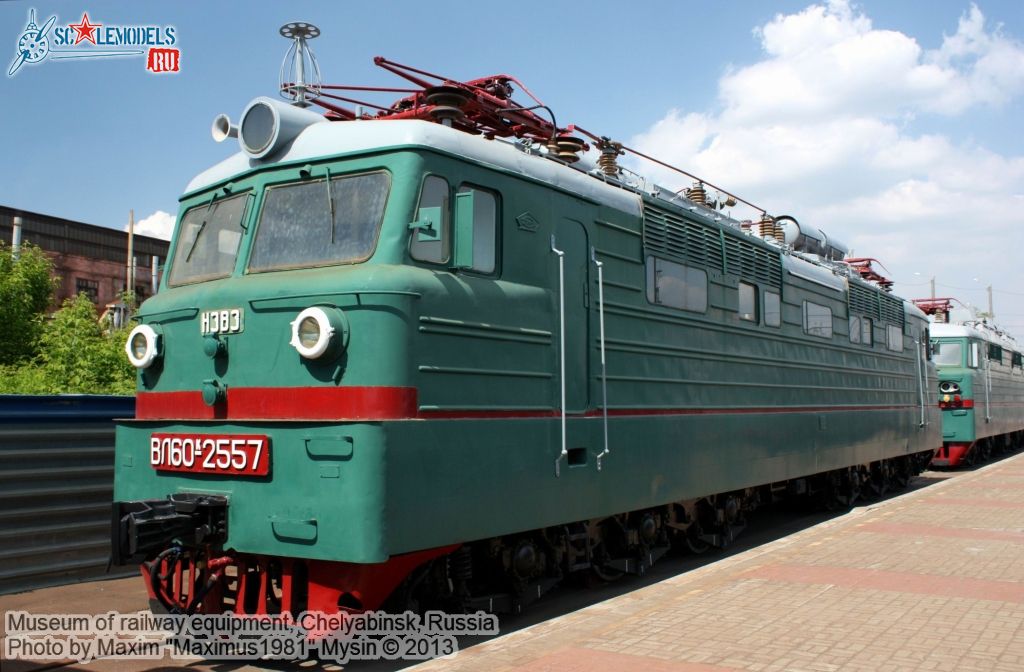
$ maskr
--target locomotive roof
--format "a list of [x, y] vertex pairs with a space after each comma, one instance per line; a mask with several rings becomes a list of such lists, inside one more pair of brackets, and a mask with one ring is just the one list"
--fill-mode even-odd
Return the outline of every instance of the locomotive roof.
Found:
[[[643, 187], [612, 182], [590, 172], [596, 165], [587, 155], [573, 166], [526, 151], [503, 138], [489, 139], [433, 122], [415, 119], [381, 121], [369, 120], [313, 123], [301, 131], [294, 140], [269, 159], [255, 159], [240, 151], [199, 174], [187, 186], [183, 198], [256, 170], [368, 152], [415, 147], [437, 150], [540, 181], [638, 217], [642, 216], [645, 196], [679, 208], [677, 194], [642, 179]], [[854, 283], [876, 290], [877, 286], [842, 274], [837, 276], [834, 268], [817, 260], [783, 253], [783, 266], [791, 274], [841, 292]], [[687, 208], [701, 218], [721, 223], [739, 231], [739, 222], [696, 203]], [[904, 302], [906, 314], [925, 316], [913, 303]], [[755, 235], [749, 237], [763, 244], [768, 244]]]
[[610, 185], [583, 172], [560, 163], [521, 151], [507, 141], [499, 139], [489, 140], [435, 123], [420, 120], [367, 121], [315, 123], [304, 129], [284, 151], [273, 156], [273, 161], [250, 159], [244, 152], [239, 152], [196, 176], [186, 187], [186, 194], [205, 189], [249, 171], [276, 165], [317, 160], [339, 155], [414, 146], [438, 150], [460, 156], [541, 181], [640, 217], [642, 205], [640, 195]]
[[964, 337], [982, 340], [1017, 350], [1019, 346], [1013, 338], [1008, 335], [989, 328], [981, 328], [968, 324], [933, 323], [930, 328], [932, 337]]

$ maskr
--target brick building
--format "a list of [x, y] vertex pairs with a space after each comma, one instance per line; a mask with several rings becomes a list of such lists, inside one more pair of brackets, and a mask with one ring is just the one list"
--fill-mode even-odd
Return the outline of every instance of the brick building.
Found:
[[[101, 313], [107, 304], [115, 302], [126, 285], [128, 236], [127, 232], [12, 208], [0, 205], [0, 239], [11, 245], [14, 215], [22, 217], [22, 242], [32, 243], [43, 249], [54, 262], [55, 274], [62, 279], [55, 298], [55, 306], [59, 306], [65, 299], [82, 292], [90, 296]], [[135, 292], [139, 302], [155, 293], [151, 270], [155, 257], [158, 267], [158, 274], [162, 273], [169, 246], [169, 242], [147, 236], [135, 235], [133, 247], [136, 263]]]

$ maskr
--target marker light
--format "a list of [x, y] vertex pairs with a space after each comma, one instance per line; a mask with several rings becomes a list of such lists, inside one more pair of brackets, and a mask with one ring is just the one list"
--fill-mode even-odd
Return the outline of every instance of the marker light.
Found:
[[315, 306], [301, 311], [291, 324], [291, 344], [303, 358], [316, 360], [329, 351], [336, 351], [345, 346], [347, 339], [347, 329], [342, 314], [337, 310]]
[[129, 360], [136, 367], [140, 369], [148, 368], [160, 355], [160, 334], [150, 325], [143, 324], [135, 327], [130, 333], [125, 346], [125, 350]]

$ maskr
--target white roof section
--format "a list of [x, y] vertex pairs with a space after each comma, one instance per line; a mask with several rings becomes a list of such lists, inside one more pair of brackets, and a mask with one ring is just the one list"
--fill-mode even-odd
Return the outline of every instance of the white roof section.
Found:
[[930, 328], [931, 336], [937, 338], [953, 338], [958, 337], [975, 338], [1014, 349], [1019, 349], [1018, 343], [1009, 335], [973, 325], [941, 323], [931, 323]]
[[283, 163], [318, 160], [337, 155], [410, 146], [430, 148], [467, 158], [489, 166], [536, 179], [626, 212], [640, 216], [642, 209], [641, 197], [637, 194], [608, 184], [576, 169], [540, 156], [524, 153], [505, 140], [490, 140], [432, 122], [419, 120], [365, 120], [319, 123], [308, 126], [281, 152], [274, 153], [263, 160], [255, 160], [240, 152], [196, 176], [186, 187], [186, 194], [203, 189], [253, 169]]
[[783, 268], [791, 275], [837, 291], [845, 291], [847, 286], [847, 280], [837, 275], [829, 268], [794, 255], [783, 255], [782, 260]]

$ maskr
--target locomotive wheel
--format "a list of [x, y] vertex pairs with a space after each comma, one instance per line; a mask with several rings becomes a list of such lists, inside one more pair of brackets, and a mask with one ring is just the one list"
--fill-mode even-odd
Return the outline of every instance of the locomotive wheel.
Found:
[[901, 490], [908, 487], [911, 479], [911, 470], [910, 465], [904, 457], [895, 462], [893, 469], [893, 480], [897, 488]]
[[885, 495], [890, 489], [892, 480], [890, 466], [884, 461], [876, 464], [867, 480], [867, 485], [872, 498], [878, 499]]
[[982, 462], [987, 461], [991, 458], [993, 453], [992, 448], [992, 442], [986, 442], [981, 451], [980, 458]]
[[628, 551], [624, 521], [617, 516], [604, 520], [600, 526], [600, 539], [591, 547], [591, 573], [603, 582], [610, 582], [615, 581], [623, 577], [625, 572], [602, 565], [606, 561], [616, 557], [620, 557]]
[[697, 524], [689, 526], [683, 534], [687, 547], [691, 553], [698, 555], [705, 553], [711, 548], [711, 544], [701, 539], [700, 538], [701, 531]]
[[608, 583], [616, 581], [622, 578], [626, 573], [619, 570], [612, 569], [596, 564], [592, 566], [592, 574], [602, 582]]

